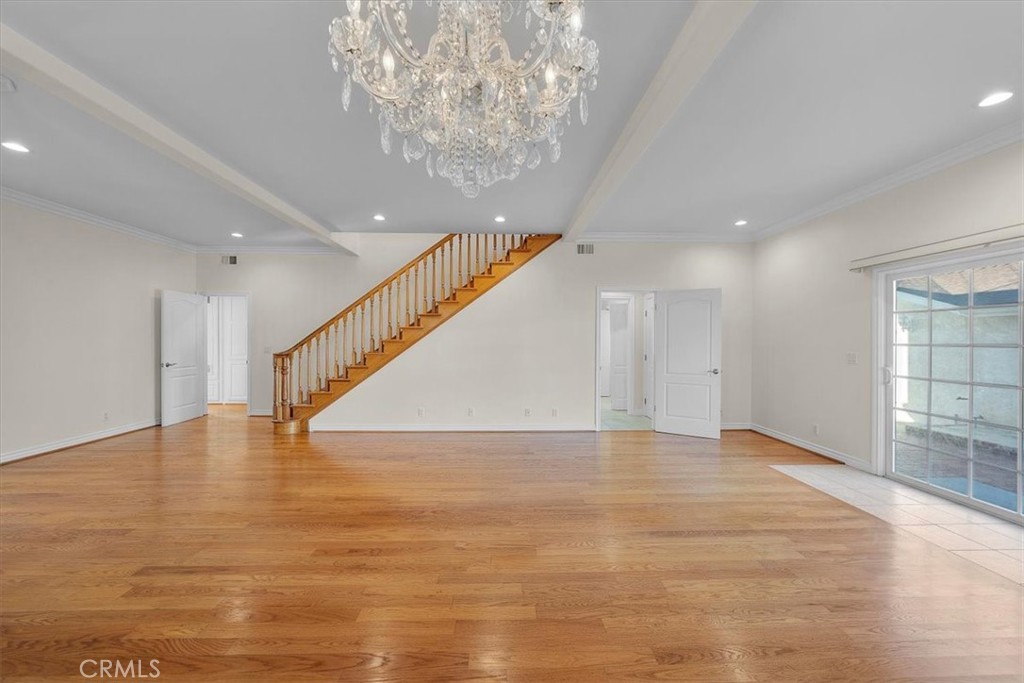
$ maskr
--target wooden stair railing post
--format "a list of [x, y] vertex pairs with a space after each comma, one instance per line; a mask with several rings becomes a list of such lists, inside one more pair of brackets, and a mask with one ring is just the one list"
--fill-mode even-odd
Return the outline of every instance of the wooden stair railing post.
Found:
[[[307, 430], [310, 418], [425, 335], [556, 241], [560, 236], [514, 233], [455, 233], [447, 235], [285, 352], [273, 355], [273, 413], [277, 433], [294, 433]], [[407, 340], [410, 344], [393, 347], [384, 346], [388, 340]], [[368, 356], [371, 352], [384, 354], [370, 365]], [[512, 268], [497, 270], [493, 267], [498, 261]], [[353, 374], [350, 369], [357, 365], [365, 372]], [[440, 302], [455, 303], [454, 308], [440, 306]], [[441, 316], [438, 320], [426, 319], [424, 315]], [[406, 335], [407, 328], [416, 328], [415, 334]], [[466, 289], [465, 296], [459, 296], [459, 289]], [[331, 380], [348, 380], [337, 384]]]

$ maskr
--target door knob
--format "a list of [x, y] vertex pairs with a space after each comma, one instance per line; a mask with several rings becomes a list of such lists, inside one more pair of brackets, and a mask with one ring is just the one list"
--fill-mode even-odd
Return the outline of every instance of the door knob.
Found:
[[720, 374], [720, 373], [719, 369], [715, 368], [716, 369], [709, 370], [708, 369], [707, 374], [716, 375]]
[[168, 368], [178, 364], [176, 363], [161, 363], [162, 367], [167, 368]]

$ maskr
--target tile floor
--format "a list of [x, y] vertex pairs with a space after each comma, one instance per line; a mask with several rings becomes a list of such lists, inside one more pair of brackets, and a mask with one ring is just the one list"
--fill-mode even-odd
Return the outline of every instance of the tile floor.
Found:
[[875, 476], [844, 465], [778, 465], [773, 468], [898, 527], [900, 532], [917, 536], [1024, 586], [1024, 527], [1009, 522], [886, 478]]
[[611, 410], [611, 399], [603, 396], [601, 406], [601, 429], [605, 431], [618, 430], [625, 430], [632, 431], [653, 429], [653, 424], [651, 420], [645, 416], [637, 416], [629, 415], [627, 411], [623, 410]]

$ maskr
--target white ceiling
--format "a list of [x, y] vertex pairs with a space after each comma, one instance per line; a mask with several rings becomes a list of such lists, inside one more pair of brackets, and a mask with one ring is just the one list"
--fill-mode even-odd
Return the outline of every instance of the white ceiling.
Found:
[[[326, 50], [328, 21], [344, 11], [344, 2], [257, 1], [35, 2], [5, 0], [0, 8], [2, 22], [107, 87], [332, 230], [423, 232], [494, 229], [493, 215], [505, 214], [509, 231], [563, 232], [692, 9], [692, 2], [590, 1], [584, 30], [601, 46], [601, 84], [590, 100], [590, 125], [581, 128], [577, 117], [564, 138], [562, 159], [485, 190], [477, 200], [466, 200], [442, 178], [428, 179], [422, 165], [406, 166], [399, 151], [386, 158], [380, 150], [376, 118], [367, 115], [365, 95], [356, 92], [350, 113], [340, 109], [340, 78], [331, 70]], [[940, 1], [910, 2], [761, 2], [619, 187], [603, 198], [586, 237], [715, 240], [749, 239], [758, 232], [784, 226], [864, 187], [959, 146], [963, 155], [980, 150], [979, 137], [992, 145], [1020, 138], [1024, 119], [1024, 2]], [[244, 231], [246, 246], [308, 248], [322, 244], [18, 76], [18, 93], [0, 95], [0, 135], [23, 141], [34, 150], [30, 155], [0, 155], [0, 182], [6, 187], [203, 247], [237, 246], [229, 232]], [[1013, 89], [1018, 95], [1003, 106], [978, 110], [977, 100], [996, 89]], [[370, 220], [379, 211], [389, 218], [383, 225]], [[731, 226], [740, 217], [750, 221], [744, 230]]]
[[[756, 233], [810, 212], [835, 198], [986, 135], [1020, 139], [1024, 129], [1024, 2], [761, 2], [614, 195], [605, 202], [586, 234], [630, 232], [688, 234], [706, 237]], [[1004, 105], [983, 109], [975, 106], [984, 96], [1000, 89], [1018, 93]], [[732, 226], [737, 219], [749, 220], [741, 230]]]

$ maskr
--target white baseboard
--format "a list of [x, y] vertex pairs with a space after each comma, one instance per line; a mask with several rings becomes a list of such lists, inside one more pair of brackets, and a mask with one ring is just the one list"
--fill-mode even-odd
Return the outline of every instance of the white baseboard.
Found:
[[259, 417], [272, 416], [273, 414], [272, 409], [252, 409], [246, 414], [250, 417]]
[[750, 428], [754, 431], [775, 439], [779, 440], [858, 469], [874, 474], [870, 463], [833, 449], [823, 446], [759, 425], [753, 424]]
[[447, 425], [419, 424], [380, 425], [364, 424], [316, 424], [310, 423], [310, 432], [455, 432], [577, 432], [581, 431], [592, 432], [596, 430], [592, 424], [584, 425], [559, 424], [553, 425], [492, 425], [488, 424], [474, 425], [459, 424]]
[[0, 454], [0, 464], [4, 464], [29, 457], [91, 442], [159, 425], [158, 419], [152, 419], [77, 436], [26, 448], [15, 450]]
[[750, 430], [754, 427], [749, 423], [723, 423], [721, 426], [721, 430], [725, 431], [738, 430]]

